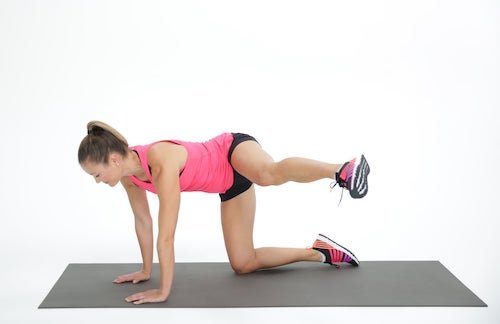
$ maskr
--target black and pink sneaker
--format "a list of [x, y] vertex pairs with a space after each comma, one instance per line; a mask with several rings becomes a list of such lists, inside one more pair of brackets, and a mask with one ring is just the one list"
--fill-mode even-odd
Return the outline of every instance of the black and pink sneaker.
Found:
[[350, 264], [354, 266], [359, 266], [360, 262], [353, 253], [344, 247], [322, 234], [319, 234], [312, 247], [315, 250], [321, 252], [324, 257], [323, 259], [323, 263], [334, 265], [345, 262]]
[[343, 164], [339, 171], [335, 174], [336, 180], [331, 186], [332, 190], [337, 184], [342, 188], [346, 188], [349, 192], [351, 197], [356, 199], [362, 198], [367, 194], [368, 190], [368, 182], [367, 177], [370, 172], [370, 168], [366, 159], [363, 154], [360, 156], [349, 161]]

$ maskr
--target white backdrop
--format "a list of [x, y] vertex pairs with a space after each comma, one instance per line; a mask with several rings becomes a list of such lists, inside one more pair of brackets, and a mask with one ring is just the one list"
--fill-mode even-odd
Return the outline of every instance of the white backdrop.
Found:
[[[191, 1], [25, 1], [1, 0], [0, 5], [0, 135], [2, 142], [0, 201], [2, 208], [0, 322], [5, 323], [54, 323], [102, 321], [126, 323], [145, 322], [243, 322], [271, 321], [293, 323], [321, 320], [382, 323], [418, 322], [493, 323], [500, 318], [499, 242], [498, 165], [500, 161], [499, 107], [500, 7], [497, 1]], [[329, 181], [258, 188], [258, 208], [255, 230], [255, 245], [308, 246], [320, 231], [348, 246], [362, 260], [439, 260], [490, 306], [486, 308], [370, 308], [45, 310], [36, 309], [68, 263], [103, 262], [141, 262], [124, 189], [98, 185], [78, 167], [76, 154], [88, 120], [101, 119], [119, 129], [132, 144], [143, 144], [160, 139], [204, 140], [226, 130], [252, 133], [276, 160], [289, 156], [301, 156], [339, 163], [363, 152], [371, 164], [370, 192], [364, 200], [354, 201], [346, 194], [339, 208], [340, 191], [329, 192]], [[227, 261], [220, 227], [218, 195], [184, 193], [176, 239], [176, 261]], [[149, 196], [155, 220], [157, 208], [155, 196]]]

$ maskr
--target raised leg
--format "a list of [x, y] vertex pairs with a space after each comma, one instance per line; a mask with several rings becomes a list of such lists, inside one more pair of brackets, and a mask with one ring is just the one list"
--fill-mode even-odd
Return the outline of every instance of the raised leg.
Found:
[[284, 159], [278, 162], [274, 161], [269, 154], [265, 152], [257, 142], [251, 141], [246, 141], [238, 145], [233, 152], [231, 163], [238, 172], [254, 183], [262, 186], [275, 185], [279, 185], [289, 181], [300, 182], [310, 182], [325, 178], [333, 179], [337, 171], [341, 168], [342, 164], [334, 164], [298, 157], [293, 157]]

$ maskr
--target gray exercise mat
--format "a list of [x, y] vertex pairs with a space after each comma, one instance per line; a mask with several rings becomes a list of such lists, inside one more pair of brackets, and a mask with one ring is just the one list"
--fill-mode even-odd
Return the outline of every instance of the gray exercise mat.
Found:
[[228, 263], [176, 263], [174, 281], [170, 296], [165, 303], [136, 305], [125, 302], [124, 298], [136, 292], [159, 287], [159, 265], [154, 263], [153, 276], [149, 281], [138, 284], [113, 284], [112, 280], [118, 275], [140, 270], [140, 264], [69, 264], [39, 308], [96, 308], [151, 307], [192, 308], [267, 307], [382, 306], [463, 306], [474, 307], [487, 305], [462, 283], [438, 261], [364, 261], [358, 268], [343, 264], [340, 269], [320, 263], [303, 262], [242, 275], [235, 274]]

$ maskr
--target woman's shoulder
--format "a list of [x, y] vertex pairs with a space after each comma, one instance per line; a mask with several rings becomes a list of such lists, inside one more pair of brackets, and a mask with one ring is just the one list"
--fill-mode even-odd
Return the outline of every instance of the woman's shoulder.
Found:
[[185, 147], [176, 143], [168, 141], [159, 141], [150, 145], [150, 146], [147, 152], [147, 158], [149, 163], [152, 167], [155, 165], [168, 163], [169, 164], [175, 164], [183, 167], [187, 159], [187, 151]]

